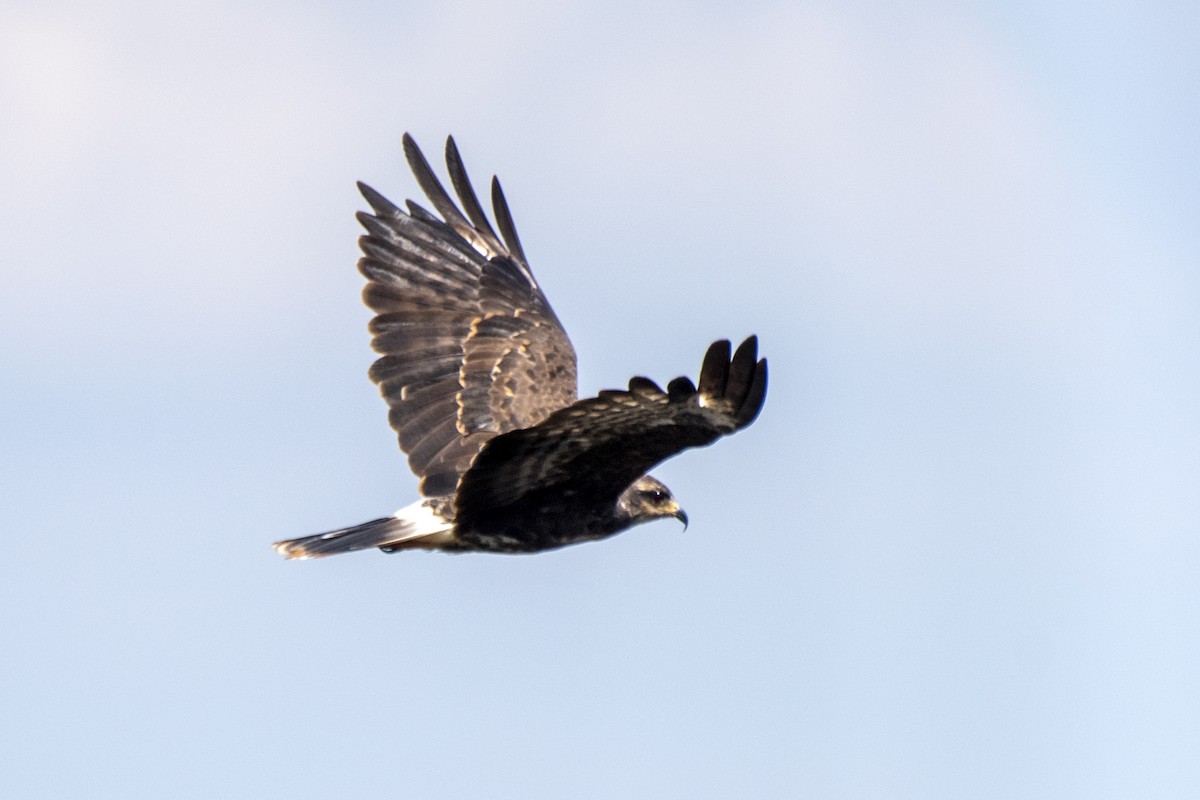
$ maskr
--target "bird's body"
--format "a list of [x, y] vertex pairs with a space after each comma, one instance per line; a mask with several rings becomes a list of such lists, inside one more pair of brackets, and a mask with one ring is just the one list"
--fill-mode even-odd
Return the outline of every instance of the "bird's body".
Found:
[[410, 201], [406, 212], [360, 183], [374, 214], [358, 214], [368, 233], [361, 238], [360, 270], [368, 280], [363, 299], [376, 314], [370, 327], [379, 357], [369, 372], [390, 407], [389, 420], [419, 480], [423, 499], [387, 517], [340, 530], [275, 543], [277, 551], [290, 558], [307, 558], [373, 547], [389, 552], [412, 548], [511, 553], [535, 552], [610, 536], [636, 524], [667, 516], [688, 520], [667, 488], [645, 471], [685, 448], [705, 445], [754, 421], [766, 395], [766, 361], [757, 359], [757, 341], [751, 336], [732, 355], [729, 341], [714, 342], [705, 356], [697, 388], [686, 377], [673, 380], [665, 391], [646, 378], [632, 378], [627, 390], [611, 390], [577, 401], [575, 352], [530, 270], [498, 182], [493, 179], [492, 201], [500, 236], [495, 233], [475, 195], [452, 139], [447, 141], [447, 163], [461, 209], [446, 192], [410, 136], [403, 142], [410, 166], [441, 218]]

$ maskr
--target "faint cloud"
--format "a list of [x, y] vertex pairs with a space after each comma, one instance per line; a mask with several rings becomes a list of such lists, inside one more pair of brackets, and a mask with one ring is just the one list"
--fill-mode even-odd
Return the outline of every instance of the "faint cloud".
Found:
[[58, 175], [65, 179], [83, 160], [97, 137], [113, 123], [113, 110], [109, 102], [117, 71], [111, 52], [105, 46], [106, 30], [77, 15], [9, 5], [0, 24], [0, 103], [6, 110], [6, 121], [0, 130], [0, 160], [9, 181], [25, 186], [45, 177], [54, 180]]

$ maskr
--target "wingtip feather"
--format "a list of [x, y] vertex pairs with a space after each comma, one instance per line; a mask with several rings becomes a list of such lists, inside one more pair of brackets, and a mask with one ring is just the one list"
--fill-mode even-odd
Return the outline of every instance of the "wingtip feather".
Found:
[[509, 207], [499, 180], [496, 176], [493, 176], [491, 184], [491, 193], [493, 212], [502, 237], [509, 251], [519, 261], [524, 264], [528, 263], [513, 220]]
[[714, 397], [719, 397], [724, 395], [729, 373], [731, 345], [729, 339], [723, 339], [714, 342], [707, 351], [703, 360], [698, 383], [698, 389], [701, 396]]
[[730, 363], [725, 392], [726, 396], [737, 398], [736, 403], [744, 398], [753, 376], [757, 358], [757, 337], [752, 335], [743, 341], [733, 355]]
[[692, 397], [696, 394], [696, 388], [690, 379], [685, 376], [681, 376], [669, 381], [667, 389], [668, 397], [671, 402], [678, 402], [686, 400]]
[[371, 207], [375, 215], [381, 217], [392, 217], [401, 213], [397, 206], [376, 190], [369, 185], [362, 181], [358, 181], [357, 186], [363, 197]]
[[477, 233], [487, 245], [489, 249], [498, 253], [504, 249], [496, 235], [480, 203], [471, 183], [462, 157], [452, 136], [448, 136], [446, 142], [445, 157], [452, 184], [464, 211]]
[[423, 154], [421, 153], [420, 149], [415, 140], [410, 133], [406, 131], [402, 136], [402, 145], [407, 159], [411, 160], [414, 155], [424, 160]]
[[752, 423], [758, 416], [765, 402], [768, 379], [767, 359], [762, 358], [755, 365], [752, 379], [744, 399], [738, 409], [737, 416], [739, 427], [745, 427]]

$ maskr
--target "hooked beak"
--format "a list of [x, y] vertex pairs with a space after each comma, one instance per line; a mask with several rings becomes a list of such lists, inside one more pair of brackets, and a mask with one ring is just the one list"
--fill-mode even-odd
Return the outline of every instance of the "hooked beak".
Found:
[[685, 533], [689, 524], [688, 516], [683, 509], [679, 508], [671, 515], [683, 523]]

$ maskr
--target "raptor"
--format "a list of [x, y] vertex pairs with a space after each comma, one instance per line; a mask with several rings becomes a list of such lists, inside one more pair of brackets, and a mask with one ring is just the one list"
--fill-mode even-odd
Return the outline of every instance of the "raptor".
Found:
[[439, 180], [413, 139], [406, 133], [402, 141], [408, 162], [434, 212], [408, 200], [403, 210], [364, 183], [358, 185], [373, 213], [360, 212], [362, 257], [357, 266], [367, 280], [362, 298], [375, 315], [370, 324], [373, 349], [380, 354], [369, 373], [389, 407], [389, 421], [419, 483], [421, 498], [390, 516], [324, 533], [277, 542], [274, 549], [288, 558], [310, 558], [369, 548], [392, 552], [414, 548], [459, 552], [529, 553], [607, 537], [641, 523], [672, 516], [687, 525], [687, 516], [666, 486], [646, 471], [684, 449], [706, 445], [751, 424], [764, 405], [768, 363], [758, 357], [756, 337], [749, 337], [734, 350], [728, 340], [715, 341], [705, 353], [696, 384], [684, 376], [670, 381], [665, 390], [645, 377], [633, 377], [625, 390], [604, 390], [594, 397], [578, 400], [575, 350], [530, 269], [499, 182], [491, 181], [494, 229], [469, 181], [453, 137], [446, 140], [446, 163], [457, 204]]

